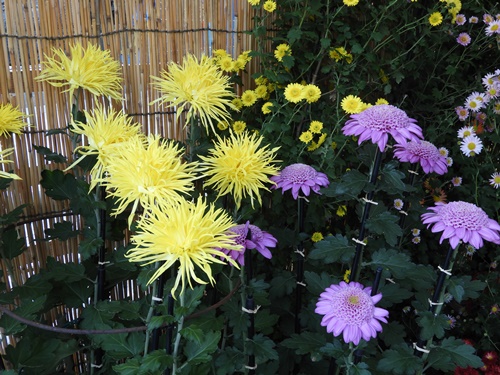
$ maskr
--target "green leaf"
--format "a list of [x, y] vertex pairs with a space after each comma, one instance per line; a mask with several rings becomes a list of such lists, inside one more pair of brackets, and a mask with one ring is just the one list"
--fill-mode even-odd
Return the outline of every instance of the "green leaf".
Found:
[[82, 306], [82, 304], [87, 304], [89, 298], [93, 293], [94, 289], [93, 284], [90, 280], [85, 278], [69, 283], [64, 282], [60, 287], [60, 293], [64, 301], [68, 307], [72, 307], [77, 308]]
[[324, 291], [328, 287], [333, 284], [338, 282], [338, 280], [331, 276], [327, 272], [323, 272], [319, 274], [315, 272], [305, 271], [304, 274], [306, 284], [309, 292], [315, 295], [318, 295]]
[[472, 277], [468, 275], [462, 276], [452, 276], [448, 279], [447, 290], [459, 303], [466, 299], [474, 299], [479, 297], [479, 292], [483, 291], [486, 286], [486, 283], [480, 280], [472, 280]]
[[12, 259], [18, 256], [24, 252], [26, 243], [25, 239], [21, 237], [18, 237], [18, 233], [15, 227], [12, 228], [1, 232], [0, 250], [0, 257], [1, 259], [4, 255], [6, 259]]
[[311, 354], [318, 351], [325, 346], [326, 342], [326, 338], [324, 334], [306, 331], [300, 334], [291, 334], [291, 337], [284, 340], [281, 344], [285, 347], [290, 349], [294, 349], [297, 355]]
[[379, 336], [384, 342], [387, 346], [391, 346], [396, 344], [400, 344], [404, 343], [404, 337], [406, 337], [405, 327], [396, 321], [392, 321], [387, 324], [382, 325], [383, 329]]
[[23, 299], [30, 300], [37, 296], [43, 296], [48, 294], [52, 290], [53, 286], [49, 281], [51, 276], [46, 273], [44, 274], [38, 274], [34, 275], [27, 280], [22, 286], [14, 288], [14, 293], [18, 295]]
[[[21, 306], [17, 308], [14, 312], [17, 315], [30, 320], [34, 320], [35, 314], [41, 310], [48, 296], [42, 296], [35, 299], [26, 299], [21, 302]], [[7, 335], [11, 335], [22, 332], [26, 327], [26, 325], [11, 317], [5, 314], [0, 317], [0, 325], [4, 330], [1, 334]]]
[[140, 354], [144, 347], [145, 332], [133, 332], [131, 333], [123, 333], [107, 335], [94, 335], [94, 341], [110, 356], [115, 359], [119, 359], [127, 357], [131, 357]]
[[296, 27], [291, 27], [288, 32], [287, 36], [289, 43], [290, 46], [292, 46], [296, 41], [300, 39], [302, 35], [302, 29], [301, 31], [300, 27], [294, 26]]
[[49, 162], [61, 163], [65, 163], [67, 162], [67, 158], [63, 155], [58, 153], [54, 153], [53, 151], [46, 147], [42, 146], [37, 146], [33, 144], [33, 148], [40, 154], [43, 155], [45, 160]]
[[184, 291], [184, 299], [185, 299], [183, 307], [179, 306], [175, 306], [174, 311], [174, 315], [177, 321], [182, 315], [186, 316], [192, 313], [201, 302], [201, 298], [203, 297], [205, 289], [205, 285], [200, 285], [193, 288], [194, 289], [188, 288]]
[[0, 216], [0, 227], [5, 227], [11, 224], [14, 224], [18, 222], [21, 215], [23, 211], [28, 205], [26, 204], [22, 204], [11, 211], [2, 216]]
[[378, 363], [377, 370], [388, 373], [393, 373], [397, 375], [413, 375], [423, 368], [423, 359], [413, 354], [413, 350], [407, 344], [402, 344], [394, 349], [385, 350], [382, 355], [384, 356]]
[[41, 186], [45, 189], [45, 193], [50, 197], [56, 200], [65, 200], [70, 199], [74, 197], [77, 190], [77, 182], [74, 176], [69, 173], [65, 174], [62, 170], [44, 170], [41, 174], [42, 178], [40, 182]]
[[330, 184], [329, 187], [321, 190], [322, 194], [328, 197], [336, 197], [339, 199], [350, 199], [357, 198], [358, 196], [363, 190], [368, 183], [368, 177], [357, 170], [353, 169], [344, 174], [339, 182]]
[[350, 369], [349, 374], [351, 374], [356, 375], [354, 374], [361, 375], [371, 375], [371, 373], [368, 369], [368, 365], [366, 363], [362, 362], [361, 362], [351, 366]]
[[187, 358], [188, 363], [192, 365], [200, 363], [204, 363], [210, 361], [213, 353], [217, 350], [218, 343], [222, 333], [210, 331], [205, 333], [202, 342], [188, 341], [186, 344], [184, 352]]
[[98, 303], [97, 306], [89, 306], [84, 309], [81, 315], [82, 321], [79, 326], [83, 329], [109, 329], [116, 325], [111, 320], [115, 314], [115, 312], [107, 310], [105, 304]]
[[81, 264], [71, 263], [61, 263], [57, 261], [52, 257], [48, 257], [46, 263], [47, 269], [50, 273], [49, 275], [53, 280], [60, 281], [64, 281], [68, 283], [79, 281], [85, 278], [85, 267]]
[[201, 329], [191, 326], [187, 326], [189, 327], [184, 327], [180, 332], [182, 336], [188, 340], [193, 341], [199, 344], [201, 343], [204, 335], [204, 333]]
[[324, 49], [328, 49], [330, 47], [331, 43], [331, 39], [329, 38], [321, 38], [320, 40], [321, 48]]
[[260, 334], [256, 334], [252, 340], [248, 339], [248, 350], [249, 354], [255, 355], [257, 363], [261, 363], [270, 360], [275, 360], [279, 359], [277, 351], [274, 349], [275, 343], [271, 339], [259, 333]]
[[388, 283], [384, 285], [380, 288], [380, 292], [382, 293], [383, 297], [381, 301], [377, 304], [381, 307], [389, 307], [394, 304], [399, 303], [406, 299], [410, 298], [413, 294], [412, 292], [406, 289], [402, 288], [397, 284]]
[[406, 272], [415, 266], [409, 259], [408, 255], [396, 251], [392, 249], [387, 250], [385, 249], [381, 249], [372, 254], [372, 261], [365, 265], [371, 265], [373, 269], [375, 269], [380, 266], [389, 271], [396, 278], [405, 278]]
[[320, 260], [326, 264], [337, 262], [347, 263], [351, 261], [354, 255], [355, 247], [349, 243], [347, 237], [338, 234], [334, 236], [328, 236], [321, 241], [314, 244], [314, 248], [308, 256], [308, 258], [315, 260]]
[[432, 348], [427, 359], [430, 365], [437, 370], [446, 371], [452, 371], [457, 367], [465, 368], [469, 366], [476, 368], [483, 366], [481, 359], [478, 356], [474, 355], [475, 349], [470, 345], [465, 344], [462, 340], [457, 339], [453, 337], [450, 337], [443, 340], [439, 346]]
[[406, 177], [404, 173], [397, 169], [396, 168], [396, 163], [390, 162], [383, 166], [380, 173], [381, 178], [377, 188], [390, 194], [400, 194], [404, 192], [414, 191], [416, 189], [408, 185], [405, 184], [404, 181]]
[[141, 366], [139, 359], [135, 358], [130, 358], [132, 359], [129, 359], [124, 363], [118, 365], [114, 365], [112, 369], [121, 375], [137, 375]]
[[153, 330], [153, 329], [162, 327], [175, 321], [174, 317], [170, 315], [158, 315], [160, 316], [155, 316], [151, 318], [150, 322], [148, 324], [148, 330]]
[[296, 284], [296, 279], [294, 275], [289, 271], [283, 270], [279, 274], [275, 274], [273, 278], [270, 282], [270, 288], [269, 292], [271, 299], [275, 298], [279, 298], [288, 295], [290, 295], [295, 288]]
[[60, 239], [58, 240], [65, 241], [69, 239], [76, 237], [79, 233], [79, 231], [73, 229], [73, 223], [68, 221], [63, 221], [54, 224], [53, 228], [49, 228], [44, 231], [47, 240]]
[[444, 337], [445, 329], [449, 329], [449, 324], [448, 319], [446, 315], [442, 314], [435, 316], [430, 310], [425, 312], [420, 312], [420, 315], [417, 320], [418, 325], [422, 328], [420, 336], [421, 340], [426, 340], [430, 339], [435, 336], [435, 337], [440, 338]]
[[148, 374], [152, 373], [153, 374], [159, 373], [163, 373], [168, 367], [172, 365], [173, 359], [171, 355], [166, 354], [165, 350], [157, 350], [150, 352], [142, 359], [141, 368], [141, 373]]
[[402, 235], [402, 231], [400, 226], [398, 225], [399, 219], [397, 216], [393, 215], [387, 211], [381, 213], [368, 218], [366, 225], [367, 229], [377, 234], [382, 235], [386, 238], [385, 239], [389, 245], [394, 246], [398, 243], [398, 238]]
[[271, 314], [269, 310], [259, 310], [259, 313], [255, 315], [255, 329], [259, 332], [265, 334], [269, 334], [273, 333], [273, 331], [279, 319], [279, 315], [275, 314]]

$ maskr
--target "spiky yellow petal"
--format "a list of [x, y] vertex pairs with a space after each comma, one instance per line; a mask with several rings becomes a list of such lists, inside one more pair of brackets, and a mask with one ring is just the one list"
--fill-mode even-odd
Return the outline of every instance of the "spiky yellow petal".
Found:
[[0, 104], [0, 136], [4, 136], [8, 137], [12, 133], [20, 134], [22, 128], [27, 125], [22, 121], [28, 116], [19, 111], [18, 107], [14, 107], [9, 103], [5, 104]]

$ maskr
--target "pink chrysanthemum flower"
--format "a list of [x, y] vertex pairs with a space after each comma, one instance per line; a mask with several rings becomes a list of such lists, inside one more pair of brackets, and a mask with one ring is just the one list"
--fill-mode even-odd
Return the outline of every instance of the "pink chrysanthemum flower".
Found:
[[382, 294], [370, 295], [371, 291], [371, 287], [365, 287], [361, 284], [356, 282], [347, 283], [342, 281], [337, 285], [333, 284], [329, 287], [321, 294], [316, 306], [315, 312], [323, 316], [321, 323], [329, 333], [333, 333], [334, 336], [338, 336], [343, 332], [343, 338], [346, 343], [352, 342], [357, 346], [362, 338], [366, 341], [377, 336], [377, 332], [382, 332], [382, 327], [379, 321], [386, 323], [389, 311], [374, 306], [382, 299]]
[[465, 46], [469, 45], [471, 41], [471, 38], [469, 34], [465, 32], [463, 32], [459, 34], [456, 40], [459, 45]]
[[457, 134], [458, 138], [462, 139], [466, 137], [471, 135], [475, 135], [475, 132], [472, 126], [467, 126], [460, 128], [457, 132]]
[[248, 250], [255, 249], [264, 257], [268, 259], [272, 258], [271, 252], [267, 247], [276, 247], [277, 239], [269, 233], [262, 230], [258, 227], [247, 222], [246, 224], [237, 225], [229, 229], [228, 233], [238, 235], [232, 240], [244, 247], [244, 251], [236, 251], [222, 248], [221, 251], [229, 256], [241, 265], [245, 266], [245, 251]]
[[427, 209], [433, 212], [427, 212], [421, 215], [422, 223], [427, 224], [427, 228], [432, 227], [431, 231], [434, 233], [443, 231], [439, 242], [441, 243], [448, 238], [452, 248], [455, 249], [461, 240], [464, 243], [469, 243], [477, 249], [483, 247], [483, 240], [489, 241], [500, 245], [500, 224], [494, 220], [489, 218], [485, 212], [474, 204], [460, 201], [446, 203], [439, 202], [433, 207]]
[[460, 26], [465, 24], [466, 22], [466, 18], [464, 14], [457, 14], [455, 18], [455, 20], [456, 24]]
[[351, 117], [346, 123], [342, 129], [344, 135], [348, 136], [350, 135], [359, 136], [358, 144], [366, 140], [371, 138], [373, 143], [378, 145], [381, 152], [383, 152], [387, 144], [389, 134], [394, 138], [397, 143], [403, 143], [408, 140], [412, 141], [423, 137], [421, 128], [416, 124], [416, 120], [408, 117], [404, 111], [394, 106], [385, 104], [370, 107], [359, 113], [351, 115]]
[[494, 19], [492, 15], [488, 14], [483, 14], [483, 22], [488, 25], [489, 24], [493, 21], [494, 21]]
[[474, 16], [471, 16], [469, 19], [469, 23], [474, 24], [478, 23], [478, 17]]
[[451, 182], [454, 187], [458, 187], [462, 185], [462, 177], [460, 177], [456, 176], [451, 179]]
[[417, 140], [418, 141], [413, 141], [402, 144], [399, 143], [395, 145], [394, 155], [399, 161], [404, 162], [416, 163], [419, 162], [424, 172], [429, 173], [434, 172], [441, 175], [447, 173], [447, 168], [446, 157], [442, 155], [436, 146], [427, 141]]
[[459, 117], [460, 122], [461, 121], [465, 121], [469, 115], [469, 113], [468, 109], [462, 106], [459, 106], [455, 108], [456, 113]]
[[498, 81], [496, 80], [497, 76], [493, 73], [487, 73], [482, 79], [482, 83], [485, 88], [487, 89], [493, 85], [493, 84]]
[[325, 173], [318, 172], [312, 167], [308, 165], [300, 163], [295, 163], [286, 167], [276, 176], [269, 177], [269, 178], [277, 184], [271, 187], [272, 189], [281, 188], [283, 193], [291, 188], [293, 198], [297, 200], [300, 189], [305, 196], [309, 196], [311, 190], [318, 194], [321, 187], [326, 187], [330, 184], [328, 178]]

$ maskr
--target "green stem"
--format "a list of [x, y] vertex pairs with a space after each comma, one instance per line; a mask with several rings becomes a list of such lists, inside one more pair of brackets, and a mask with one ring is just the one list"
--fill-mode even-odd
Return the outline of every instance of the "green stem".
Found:
[[[182, 330], [184, 322], [184, 315], [182, 315], [178, 323], [177, 328], [176, 339], [175, 339], [173, 355], [173, 362], [172, 375], [176, 375], [178, 370], [178, 358], [181, 338], [181, 334], [180, 331]], [[180, 307], [184, 307], [184, 293], [181, 293], [179, 297]]]
[[[156, 296], [158, 283], [157, 282], [153, 282], [153, 284], [151, 296], [152, 296], [148, 313], [145, 324], [148, 325], [150, 322], [154, 313], [154, 309], [155, 303], [153, 296], [154, 298]], [[143, 356], [145, 357], [148, 353], [149, 343], [151, 331], [148, 329], [147, 331], [146, 329], [146, 334], [144, 348], [144, 352]], [[155, 269], [159, 266], [158, 262], [155, 265]]]

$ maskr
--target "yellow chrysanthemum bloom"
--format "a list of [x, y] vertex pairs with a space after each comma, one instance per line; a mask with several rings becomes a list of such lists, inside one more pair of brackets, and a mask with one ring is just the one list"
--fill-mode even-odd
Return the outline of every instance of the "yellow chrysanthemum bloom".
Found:
[[327, 133], [321, 133], [320, 137], [319, 137], [317, 142], [313, 141], [312, 140], [310, 144], [307, 148], [308, 151], [313, 151], [317, 149], [325, 142], [327, 135]]
[[459, 13], [462, 8], [462, 4], [460, 0], [446, 0], [448, 11], [451, 14], [453, 22], [454, 22], [455, 19], [457, 14]]
[[255, 197], [261, 205], [260, 188], [269, 191], [266, 185], [273, 184], [269, 177], [277, 174], [279, 169], [274, 164], [278, 147], [270, 149], [268, 145], [261, 147], [264, 137], [259, 137], [256, 133], [242, 132], [223, 139], [219, 138], [213, 149], [209, 150], [209, 156], [200, 155], [202, 166], [207, 168], [205, 174], [207, 176], [206, 185], [214, 188], [218, 193], [219, 197], [228, 194], [232, 194], [237, 208], [239, 208], [244, 197], [249, 196], [253, 207]]
[[273, 107], [273, 103], [271, 102], [267, 102], [263, 104], [261, 110], [263, 114], [268, 114], [272, 112], [271, 108]]
[[371, 105], [373, 104], [363, 102], [361, 102], [360, 112], [361, 112], [373, 106]]
[[306, 144], [312, 141], [313, 137], [313, 134], [309, 131], [305, 131], [304, 133], [303, 131], [299, 137], [299, 140]]
[[343, 277], [344, 282], [349, 283], [350, 280], [351, 270], [346, 270]]
[[102, 177], [106, 169], [108, 158], [113, 154], [115, 149], [123, 143], [141, 134], [141, 125], [137, 123], [133, 123], [133, 119], [127, 116], [123, 111], [117, 112], [111, 108], [107, 114], [101, 105], [97, 104], [95, 108], [90, 112], [84, 111], [87, 123], [77, 122], [72, 122], [72, 132], [78, 134], [84, 135], [87, 139], [87, 145], [80, 146], [75, 149], [75, 153], [78, 153], [84, 156], [76, 160], [68, 169], [72, 168], [81, 161], [88, 155], [97, 155], [97, 161], [91, 171], [91, 175], [92, 179], [90, 188], [92, 189]]
[[323, 123], [319, 121], [315, 120], [314, 120], [310, 122], [309, 130], [310, 132], [319, 134], [323, 128]]
[[270, 12], [270, 13], [275, 11], [277, 6], [276, 7], [276, 2], [272, 0], [266, 0], [263, 5], [263, 9], [268, 12]]
[[[14, 148], [9, 148], [4, 150], [0, 150], [0, 164], [14, 163], [12, 162], [14, 161], [4, 159], [13, 154]], [[12, 179], [17, 180], [21, 180], [21, 179], [17, 174], [5, 172], [1, 170], [0, 171], [0, 178]]]
[[260, 0], [248, 0], [249, 4], [253, 6], [256, 6], [260, 4]]
[[293, 103], [297, 103], [304, 99], [304, 94], [303, 92], [304, 86], [298, 83], [291, 83], [286, 86], [284, 93], [285, 97], [285, 99]]
[[443, 17], [441, 13], [439, 12], [434, 12], [429, 16], [428, 20], [431, 26], [437, 26], [441, 24], [443, 20]]
[[343, 205], [339, 206], [336, 212], [336, 215], [340, 217], [344, 217], [346, 215], [347, 211], [347, 207], [346, 205]]
[[389, 103], [386, 99], [382, 98], [379, 98], [375, 103], [375, 105], [389, 104]]
[[69, 47], [71, 58], [68, 58], [62, 49], [53, 49], [54, 58], [44, 55], [47, 60], [42, 62], [43, 69], [36, 80], [41, 81], [46, 81], [51, 85], [57, 87], [70, 86], [64, 92], [69, 92], [71, 99], [75, 90], [81, 88], [87, 90], [95, 96], [108, 96], [117, 100], [122, 100], [121, 89], [121, 68], [120, 63], [112, 58], [109, 50], [102, 50], [97, 46], [89, 44], [85, 50], [82, 45], [78, 43]]
[[258, 85], [254, 91], [258, 98], [264, 98], [268, 94], [267, 85]]
[[316, 102], [320, 99], [321, 95], [321, 90], [316, 85], [310, 84], [308, 84], [304, 86], [303, 90], [303, 94], [304, 98], [308, 103], [312, 103]]
[[224, 122], [220, 122], [217, 124], [217, 128], [222, 131], [227, 129], [229, 127], [229, 123], [226, 121], [222, 121]]
[[324, 238], [321, 232], [314, 232], [312, 236], [311, 237], [312, 242], [318, 242], [324, 239]]
[[198, 116], [203, 126], [208, 130], [209, 125], [215, 134], [214, 123], [230, 119], [228, 108], [237, 109], [231, 102], [235, 95], [228, 77], [213, 63], [213, 59], [203, 55], [199, 61], [194, 55], [187, 55], [183, 60], [182, 66], [171, 62], [167, 71], [161, 71], [161, 78], [152, 76], [153, 86], [161, 92], [162, 96], [149, 104], [153, 104], [157, 102], [168, 103], [168, 107], [177, 108], [177, 119], [183, 111], [188, 107], [186, 122], [194, 115]]
[[247, 50], [245, 51], [244, 51], [239, 55], [237, 59], [243, 61], [245, 64], [251, 61], [252, 59], [251, 55], [250, 57], [251, 50]]
[[15, 108], [9, 103], [5, 104], [0, 104], [0, 137], [3, 136], [9, 137], [11, 133], [20, 134], [22, 128], [27, 125], [22, 121], [28, 116], [19, 111], [17, 106]]
[[225, 72], [229, 72], [233, 71], [234, 67], [234, 63], [232, 58], [229, 56], [224, 56], [219, 59], [217, 63], [221, 70]]
[[343, 0], [344, 5], [349, 6], [354, 6], [358, 4], [359, 2], [359, 0]]
[[282, 61], [283, 57], [292, 55], [292, 53], [291, 49], [289, 45], [285, 43], [278, 45], [275, 50], [274, 53], [275, 58], [280, 62]]
[[361, 112], [363, 105], [363, 103], [359, 97], [353, 95], [349, 95], [345, 97], [344, 97], [341, 102], [341, 106], [344, 111], [349, 114], [355, 114]]
[[241, 99], [239, 98], [234, 98], [231, 102], [235, 109], [239, 111], [243, 107], [243, 103]]
[[212, 52], [212, 54], [213, 56], [216, 61], [219, 60], [224, 57], [230, 57], [226, 50], [222, 49], [217, 49]]
[[252, 106], [257, 100], [258, 99], [257, 95], [254, 90], [246, 90], [242, 93], [241, 98], [242, 104], [247, 107]]
[[145, 142], [138, 138], [122, 144], [108, 161], [107, 170], [108, 174], [103, 181], [108, 191], [108, 195], [117, 198], [117, 206], [112, 214], [117, 215], [123, 212], [129, 204], [133, 204], [129, 219], [130, 226], [139, 203], [143, 208], [149, 208], [156, 205], [165, 209], [170, 205], [178, 202], [184, 199], [183, 195], [188, 193], [194, 189], [193, 181], [197, 179], [196, 172], [200, 171], [198, 163], [184, 163], [180, 155], [185, 151], [172, 141], [162, 139], [158, 136], [150, 135]]
[[246, 122], [242, 121], [235, 121], [232, 126], [233, 130], [236, 134], [238, 134], [242, 132], [246, 129]]
[[260, 77], [255, 78], [255, 84], [258, 86], [262, 85], [266, 85], [268, 84], [268, 80], [267, 78], [263, 76], [258, 76]]
[[[187, 284], [193, 289], [193, 281], [200, 284], [215, 283], [210, 265], [214, 263], [223, 264], [229, 263], [238, 268], [237, 262], [220, 250], [222, 248], [231, 250], [242, 251], [244, 247], [236, 244], [233, 239], [236, 235], [231, 234], [229, 230], [234, 224], [228, 214], [222, 209], [215, 209], [214, 205], [209, 205], [200, 197], [193, 203], [183, 200], [165, 210], [155, 205], [148, 208], [148, 215], [143, 216], [138, 223], [138, 232], [132, 236], [131, 240], [135, 247], [129, 250], [126, 255], [131, 262], [140, 262], [146, 265], [158, 262], [163, 262], [148, 282], [149, 285], [178, 261], [179, 263], [176, 279], [170, 294], [175, 297], [179, 284], [181, 288], [179, 294], [183, 294]], [[198, 269], [207, 276], [208, 281], [200, 279], [197, 275]]]

